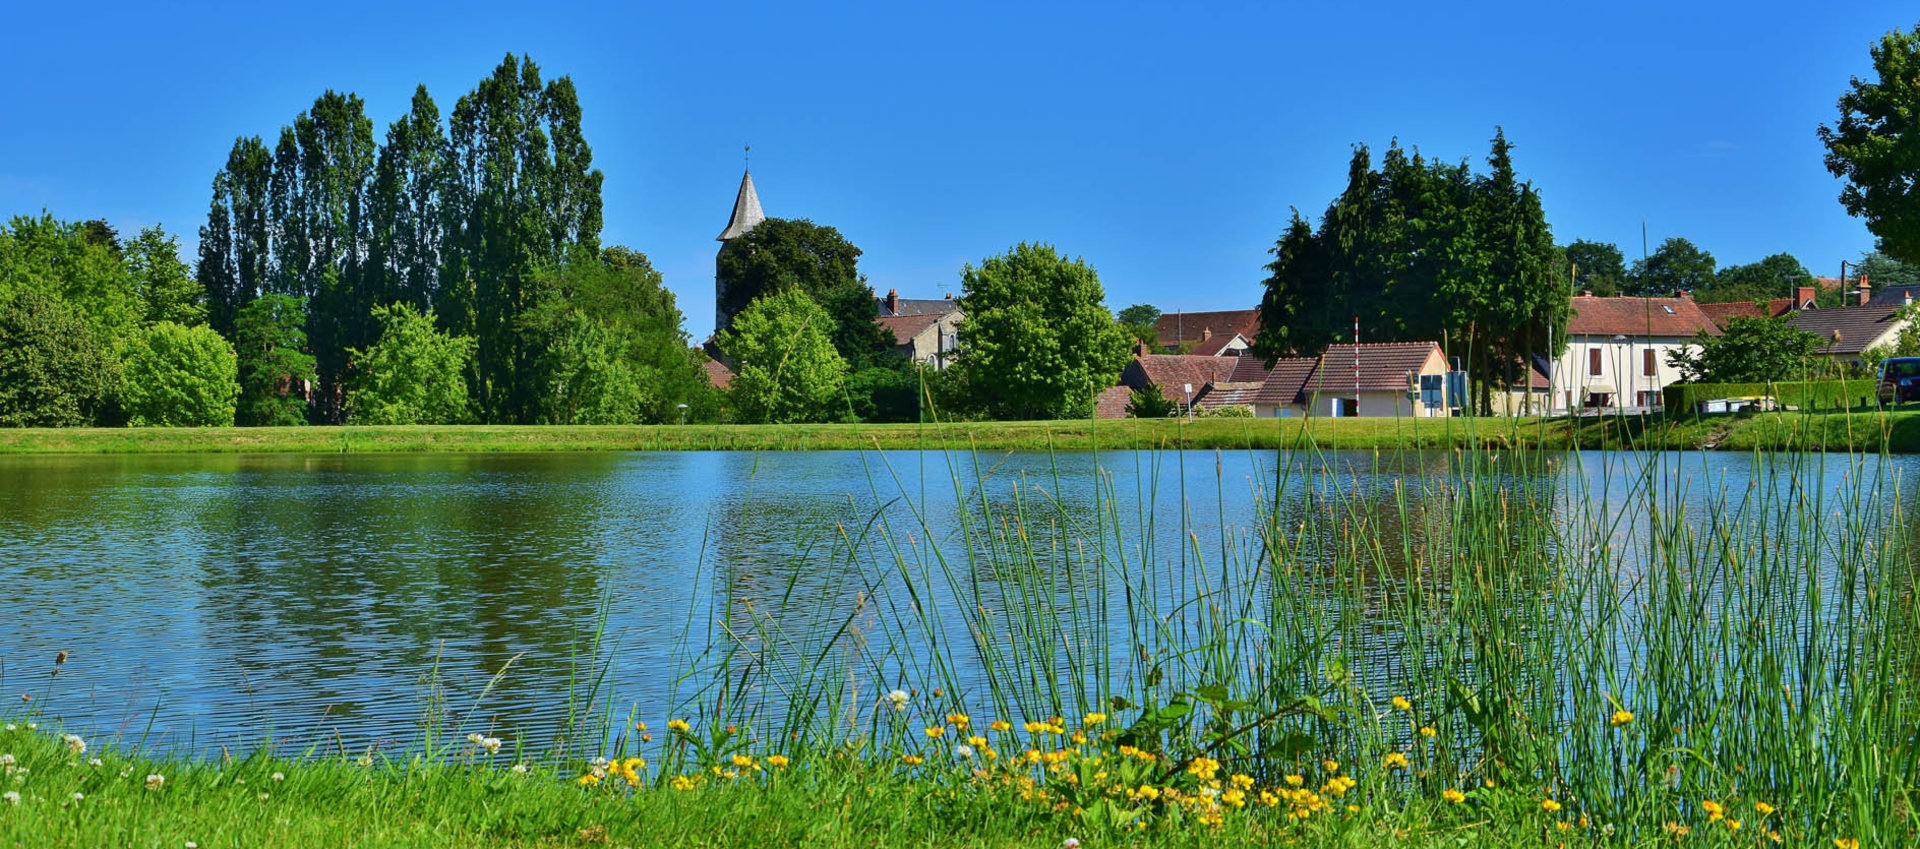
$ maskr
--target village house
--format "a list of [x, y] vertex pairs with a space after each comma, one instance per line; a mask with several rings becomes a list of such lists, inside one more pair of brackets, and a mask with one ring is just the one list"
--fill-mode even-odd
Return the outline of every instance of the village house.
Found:
[[1226, 380], [1233, 372], [1241, 358], [1235, 357], [1147, 353], [1145, 344], [1141, 343], [1136, 349], [1136, 358], [1125, 367], [1120, 378], [1120, 385], [1130, 390], [1144, 389], [1151, 385], [1156, 386], [1161, 394], [1183, 411], [1193, 396], [1203, 392], [1212, 384]]
[[876, 297], [876, 321], [891, 332], [895, 341], [895, 350], [914, 361], [935, 369], [942, 369], [949, 365], [957, 348], [957, 326], [965, 317], [957, 302], [949, 296], [941, 299], [903, 299], [898, 296], [897, 290], [890, 289], [884, 297]]
[[1792, 327], [1815, 334], [1822, 343], [1816, 354], [1824, 358], [1854, 365], [1862, 364], [1864, 352], [1875, 348], [1891, 345], [1908, 323], [1903, 317], [1903, 308], [1911, 301], [1903, 296], [1901, 302], [1876, 304], [1870, 302], [1864, 305], [1804, 311], [1794, 315], [1790, 320]]
[[1155, 325], [1159, 348], [1163, 353], [1235, 357], [1243, 355], [1251, 346], [1259, 328], [1259, 309], [1162, 314]]
[[1641, 297], [1596, 297], [1586, 294], [1573, 298], [1566, 348], [1553, 365], [1554, 412], [1563, 414], [1585, 410], [1651, 410], [1662, 406], [1661, 389], [1682, 379], [1679, 370], [1669, 363], [1666, 356], [1673, 351], [1694, 349], [1693, 341], [1698, 334], [1719, 335], [1720, 326], [1690, 297], [1655, 298]]
[[1813, 286], [1797, 287], [1794, 297], [1773, 299], [1764, 303], [1753, 301], [1740, 301], [1720, 303], [1700, 303], [1698, 308], [1723, 329], [1733, 317], [1779, 318], [1799, 311], [1816, 309], [1817, 288]]
[[1437, 342], [1395, 342], [1332, 345], [1319, 357], [1281, 358], [1270, 368], [1255, 357], [1240, 357], [1224, 380], [1213, 380], [1194, 402], [1204, 410], [1237, 405], [1251, 408], [1256, 417], [1326, 416], [1331, 417], [1442, 417], [1452, 415], [1443, 393], [1448, 364]]

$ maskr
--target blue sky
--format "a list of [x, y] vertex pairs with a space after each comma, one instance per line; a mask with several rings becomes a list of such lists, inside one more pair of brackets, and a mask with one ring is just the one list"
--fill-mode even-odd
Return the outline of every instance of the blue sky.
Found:
[[1840, 208], [1815, 135], [1851, 76], [1870, 73], [1867, 47], [1886, 31], [1920, 22], [1912, 5], [1889, 3], [1430, 4], [767, 4], [735, 2], [670, 4], [235, 4], [217, 7], [21, 4], [9, 11], [0, 90], [0, 213], [107, 219], [125, 232], [160, 222], [190, 245], [207, 209], [210, 180], [237, 134], [271, 136], [328, 87], [361, 94], [381, 136], [424, 82], [445, 111], [508, 51], [530, 54], [550, 76], [570, 75], [580, 88], [589, 142], [605, 175], [605, 241], [646, 251], [675, 290], [696, 339], [711, 330], [713, 255], [740, 176], [742, 144], [753, 144], [753, 170], [767, 214], [835, 225], [866, 252], [861, 266], [876, 289], [929, 298], [958, 288], [958, 269], [1022, 240], [1048, 241], [1096, 266], [1115, 308], [1140, 301], [1187, 311], [1255, 306], [1268, 250], [1294, 206], [1316, 215], [1340, 189], [1352, 143], [1382, 148], [1393, 138], [1442, 159], [1481, 158], [1497, 124], [1516, 145], [1517, 169], [1541, 190], [1557, 240], [1610, 240], [1637, 257], [1644, 218], [1651, 242], [1685, 235], [1727, 265], [1786, 250], [1823, 275], [1872, 246], [1871, 236]]

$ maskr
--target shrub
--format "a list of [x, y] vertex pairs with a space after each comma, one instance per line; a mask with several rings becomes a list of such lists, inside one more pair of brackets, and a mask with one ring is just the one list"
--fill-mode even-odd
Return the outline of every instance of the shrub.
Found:
[[188, 327], [164, 320], [137, 333], [122, 352], [124, 386], [122, 401], [131, 426], [231, 426], [234, 422], [239, 391], [237, 358], [231, 343], [207, 326]]

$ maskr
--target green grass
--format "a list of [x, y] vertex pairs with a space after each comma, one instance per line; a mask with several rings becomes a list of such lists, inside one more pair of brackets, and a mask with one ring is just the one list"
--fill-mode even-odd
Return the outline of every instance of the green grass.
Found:
[[1331, 450], [1387, 450], [1489, 447], [1694, 449], [1708, 446], [1729, 449], [1920, 452], [1920, 410], [1891, 413], [1791, 413], [1705, 417], [1690, 416], [1567, 420], [1509, 419], [1238, 419], [1077, 421], [884, 424], [625, 426], [365, 426], [274, 428], [145, 428], [0, 429], [0, 454], [511, 452], [672, 450], [800, 450], [949, 449], [1065, 451], [1165, 448], [1228, 449], [1321, 448]]

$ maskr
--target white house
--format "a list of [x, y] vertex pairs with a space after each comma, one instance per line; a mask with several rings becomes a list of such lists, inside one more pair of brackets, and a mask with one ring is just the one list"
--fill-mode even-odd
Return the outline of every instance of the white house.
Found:
[[1697, 334], [1720, 335], [1719, 326], [1689, 297], [1667, 298], [1623, 297], [1606, 298], [1583, 295], [1572, 299], [1567, 348], [1554, 363], [1551, 381], [1554, 414], [1591, 410], [1653, 409], [1662, 406], [1661, 389], [1682, 379], [1681, 372], [1666, 361], [1669, 351], [1693, 348]]

